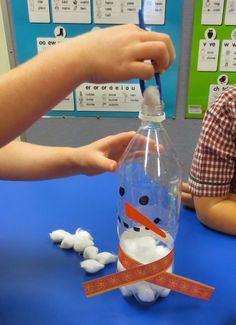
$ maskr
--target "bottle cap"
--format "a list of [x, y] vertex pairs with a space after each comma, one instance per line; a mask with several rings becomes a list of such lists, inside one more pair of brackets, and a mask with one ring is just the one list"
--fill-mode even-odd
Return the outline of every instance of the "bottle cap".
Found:
[[144, 97], [140, 113], [139, 114], [139, 118], [144, 121], [157, 122], [161, 122], [165, 120], [165, 113], [163, 112], [164, 104], [160, 99], [160, 95], [159, 88], [155, 86], [151, 86], [147, 88], [146, 88], [144, 92]]

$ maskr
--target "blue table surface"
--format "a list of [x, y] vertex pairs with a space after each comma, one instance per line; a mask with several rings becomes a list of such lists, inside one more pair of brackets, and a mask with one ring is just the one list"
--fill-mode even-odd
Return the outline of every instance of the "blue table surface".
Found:
[[109, 324], [179, 324], [236, 324], [236, 259], [235, 238], [215, 232], [201, 225], [197, 219], [194, 211], [181, 208], [180, 228], [175, 244], [175, 273], [215, 287], [215, 292], [210, 301], [204, 301], [173, 292], [167, 298], [161, 299], [151, 306], [142, 306], [133, 299], [125, 300], [118, 289], [92, 298], [86, 298], [82, 285], [83, 282], [117, 271], [115, 263], [106, 266], [105, 269], [94, 275], [87, 275], [80, 266], [81, 256], [71, 251], [62, 250], [49, 239], [49, 232], [60, 228], [72, 232], [81, 227], [93, 234], [96, 246], [101, 250], [117, 253], [118, 239], [116, 228], [117, 194], [116, 174], [105, 174], [94, 177], [78, 176], [64, 179], [35, 182], [22, 182], [0, 181], [1, 202], [0, 211], [0, 325], [15, 324], [33, 325]]

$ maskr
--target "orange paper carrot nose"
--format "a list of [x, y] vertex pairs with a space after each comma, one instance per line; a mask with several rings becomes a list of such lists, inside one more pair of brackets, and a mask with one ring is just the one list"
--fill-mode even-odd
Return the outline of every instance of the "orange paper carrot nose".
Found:
[[125, 204], [125, 209], [127, 217], [133, 220], [134, 221], [139, 223], [143, 225], [151, 230], [163, 238], [166, 238], [166, 233], [163, 231], [152, 222], [145, 216], [137, 210], [130, 204], [127, 201]]

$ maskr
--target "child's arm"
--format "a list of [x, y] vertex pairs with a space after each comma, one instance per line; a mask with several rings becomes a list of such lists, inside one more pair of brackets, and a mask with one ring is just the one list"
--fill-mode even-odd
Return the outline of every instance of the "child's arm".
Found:
[[94, 142], [88, 145], [77, 148], [55, 147], [51, 147], [13, 141], [0, 149], [0, 179], [19, 180], [38, 180], [56, 178], [69, 176], [77, 174], [96, 175], [105, 172], [113, 172], [117, 169], [118, 161], [135, 132], [125, 132], [115, 135], [109, 136]]
[[198, 217], [202, 223], [209, 227], [229, 234], [236, 235], [236, 194], [231, 194], [236, 192], [235, 178], [236, 174], [236, 167], [235, 163], [236, 153], [236, 128], [235, 109], [236, 87], [232, 86], [224, 91], [207, 110], [204, 116], [202, 128], [197, 145], [194, 152], [189, 178], [189, 185], [194, 200], [194, 204]]
[[186, 182], [182, 182], [181, 191], [181, 199], [184, 206], [191, 209], [194, 209], [194, 206], [193, 197], [190, 191], [189, 184]]
[[184, 182], [182, 185], [182, 191], [181, 195], [182, 201], [185, 207], [191, 208], [196, 210], [197, 216], [200, 221], [205, 225], [210, 228], [233, 235], [236, 235], [236, 194], [229, 194], [224, 196], [216, 197], [203, 197], [193, 196], [190, 191], [189, 184]]
[[[66, 41], [46, 51], [4, 75], [0, 77], [0, 147], [14, 139], [42, 115], [52, 108], [74, 89], [83, 82], [93, 82], [97, 83], [122, 81], [134, 78], [150, 79], [156, 71], [162, 72], [170, 66], [176, 56], [173, 45], [168, 35], [154, 32], [144, 31], [134, 25], [123, 25], [90, 32]], [[152, 65], [143, 61], [152, 59]]]
[[194, 196], [194, 204], [199, 220], [205, 225], [218, 231], [224, 232], [232, 235], [236, 235], [236, 194], [228, 194], [230, 195], [219, 197], [200, 197]]

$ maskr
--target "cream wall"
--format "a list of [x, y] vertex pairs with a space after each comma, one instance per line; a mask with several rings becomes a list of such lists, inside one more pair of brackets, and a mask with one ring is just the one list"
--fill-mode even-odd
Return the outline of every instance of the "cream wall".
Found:
[[6, 36], [5, 34], [3, 21], [2, 8], [0, 4], [0, 74], [9, 70], [10, 68], [9, 56], [8, 53], [6, 41]]

